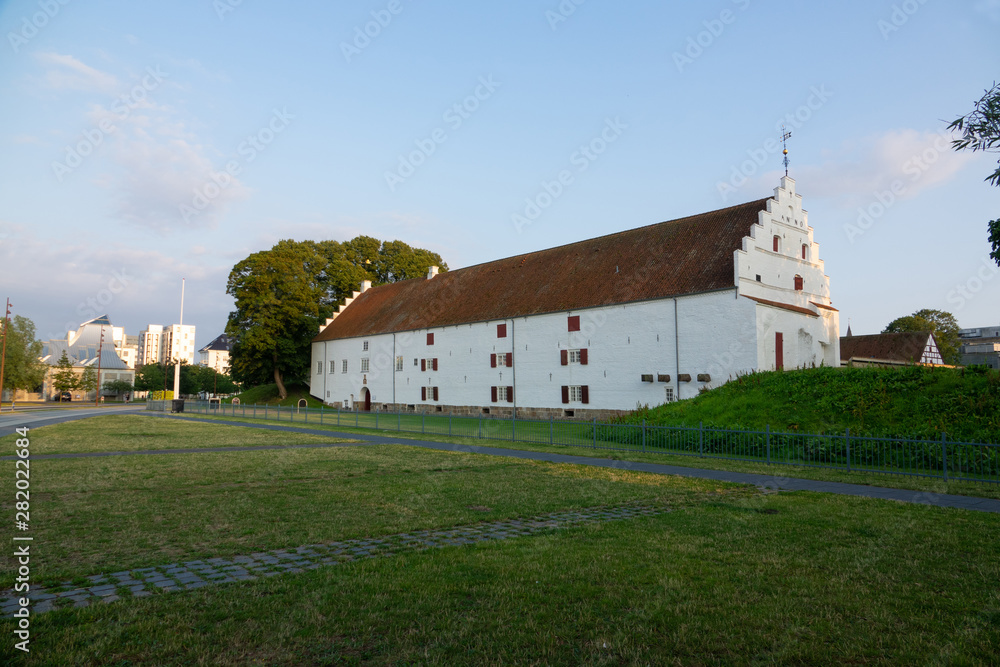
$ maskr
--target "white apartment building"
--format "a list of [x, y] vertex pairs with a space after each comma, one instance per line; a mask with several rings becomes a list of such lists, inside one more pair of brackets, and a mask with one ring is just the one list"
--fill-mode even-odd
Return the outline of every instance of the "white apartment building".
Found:
[[176, 324], [167, 326], [150, 324], [139, 335], [137, 360], [139, 365], [157, 363], [169, 363], [177, 358], [191, 365], [195, 364], [195, 335], [196, 327], [192, 325], [180, 325]]

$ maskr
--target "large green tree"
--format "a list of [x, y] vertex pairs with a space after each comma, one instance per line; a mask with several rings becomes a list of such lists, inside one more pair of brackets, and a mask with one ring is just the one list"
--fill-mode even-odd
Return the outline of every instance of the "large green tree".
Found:
[[146, 364], [136, 369], [134, 388], [138, 391], [160, 391], [164, 389], [166, 376], [164, 366], [160, 364]]
[[12, 318], [7, 327], [7, 320], [0, 319], [0, 333], [6, 329], [6, 354], [4, 362], [4, 387], [13, 390], [21, 389], [34, 392], [43, 384], [47, 368], [45, 364], [39, 360], [43, 347], [41, 342], [35, 339], [36, 330], [32, 321], [28, 318], [19, 315]]
[[882, 333], [919, 332], [927, 332], [933, 334], [943, 358], [945, 364], [958, 364], [960, 360], [958, 336], [959, 326], [954, 316], [949, 312], [931, 309], [922, 309], [908, 316], [898, 318], [889, 323]]
[[347, 242], [329, 241], [322, 242], [283, 240], [269, 250], [255, 253], [238, 263], [229, 276], [226, 292], [236, 299], [236, 309], [230, 315], [226, 330], [232, 341], [230, 363], [232, 379], [250, 386], [274, 381], [282, 398], [287, 397], [286, 382], [305, 381], [308, 375], [311, 343], [323, 321], [332, 313], [336, 305], [358, 289], [362, 280], [370, 280], [375, 285], [424, 276], [429, 266], [436, 265], [446, 272], [447, 267], [437, 253], [411, 247], [400, 241], [383, 242], [368, 236], [360, 236]]
[[[1000, 85], [994, 83], [975, 104], [973, 111], [955, 120], [949, 125], [949, 129], [961, 132], [960, 138], [952, 140], [954, 150], [965, 150], [995, 152], [1000, 152]], [[1000, 266], [1000, 218], [988, 222], [988, 239], [991, 245], [991, 258]], [[998, 160], [998, 168], [985, 179], [995, 186], [1000, 186], [1000, 160]]]

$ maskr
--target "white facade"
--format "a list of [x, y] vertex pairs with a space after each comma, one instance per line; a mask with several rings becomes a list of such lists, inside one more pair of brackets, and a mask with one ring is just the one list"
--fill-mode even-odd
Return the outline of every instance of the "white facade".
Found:
[[161, 340], [161, 360], [168, 363], [178, 361], [185, 362], [190, 365], [195, 365], [195, 333], [196, 327], [192, 325], [182, 325], [174, 324], [164, 329], [163, 336]]
[[[613, 305], [432, 328], [313, 342], [310, 393], [327, 403], [345, 407], [504, 414], [516, 409], [519, 416], [584, 416], [601, 411], [623, 411], [695, 396], [703, 389], [718, 386], [741, 373], [818, 365], [839, 366], [839, 314], [830, 304], [829, 282], [792, 180], [786, 177], [733, 256], [733, 285], [729, 288]], [[340, 312], [353, 306], [350, 298]]]
[[161, 344], [163, 337], [163, 325], [150, 325], [140, 333], [139, 338], [137, 360], [138, 365], [155, 364], [161, 362]]

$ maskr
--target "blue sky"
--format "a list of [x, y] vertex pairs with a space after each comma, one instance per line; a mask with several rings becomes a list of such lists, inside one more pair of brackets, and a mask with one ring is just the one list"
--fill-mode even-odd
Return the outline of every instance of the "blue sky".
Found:
[[856, 334], [877, 332], [891, 320], [924, 307], [950, 310], [964, 328], [1000, 323], [1000, 270], [987, 260], [986, 221], [1000, 216], [1000, 191], [982, 180], [995, 168], [996, 156], [954, 153], [942, 134], [947, 122], [966, 112], [1000, 74], [1000, 0], [811, 3], [744, 0], [683, 3], [534, 0], [458, 3], [404, 0], [345, 2], [18, 0], [0, 3], [0, 280], [17, 313], [32, 318], [45, 339], [105, 311], [132, 335], [149, 324], [178, 321], [181, 278], [186, 278], [185, 323], [197, 325], [199, 347], [221, 333], [233, 301], [224, 293], [228, 274], [235, 262], [284, 238], [347, 240], [361, 233], [432, 249], [456, 268], [769, 196], [783, 172], [777, 139], [782, 121], [789, 127], [791, 168], [831, 279], [832, 299]]

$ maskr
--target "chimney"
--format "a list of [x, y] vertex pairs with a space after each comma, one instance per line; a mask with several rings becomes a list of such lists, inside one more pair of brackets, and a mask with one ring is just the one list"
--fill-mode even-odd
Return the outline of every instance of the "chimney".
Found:
[[372, 287], [372, 282], [369, 280], [363, 280], [361, 283], [360, 292], [363, 293]]
[[427, 279], [431, 279], [436, 276], [439, 272], [439, 267], [431, 265], [428, 270]]

